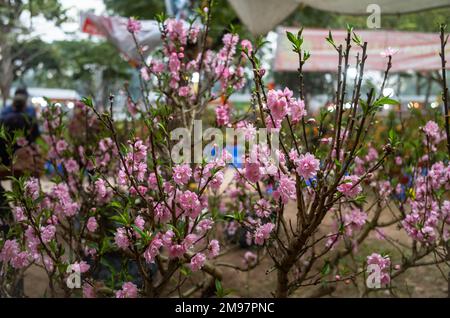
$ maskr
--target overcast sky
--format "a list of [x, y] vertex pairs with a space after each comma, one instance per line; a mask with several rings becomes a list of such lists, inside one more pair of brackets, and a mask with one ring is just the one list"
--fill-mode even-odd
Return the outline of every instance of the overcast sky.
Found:
[[[57, 40], [72, 39], [78, 39], [87, 37], [87, 35], [80, 32], [80, 11], [93, 10], [97, 14], [105, 13], [105, 8], [103, 0], [59, 0], [64, 8], [68, 9], [67, 14], [70, 20], [70, 21], [63, 24], [59, 27], [57, 27], [52, 23], [47, 21], [42, 17], [33, 18], [32, 25], [34, 30], [33, 35], [41, 37], [45, 41], [49, 42]], [[30, 23], [29, 18], [24, 16], [23, 20], [26, 25]]]

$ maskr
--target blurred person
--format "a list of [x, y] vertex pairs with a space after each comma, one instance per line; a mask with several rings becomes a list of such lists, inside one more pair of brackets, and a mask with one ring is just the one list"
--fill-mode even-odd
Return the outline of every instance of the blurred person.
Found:
[[[15, 92], [14, 96], [26, 96], [27, 101], [26, 102], [26, 110], [25, 112], [32, 118], [36, 119], [36, 112], [35, 108], [31, 105], [28, 105], [28, 99], [29, 95], [27, 89], [24, 87], [18, 87]], [[3, 108], [0, 114], [0, 119], [9, 114], [13, 112], [14, 112], [13, 105], [10, 105]]]
[[[34, 144], [33, 144], [39, 136], [39, 131], [37, 125], [36, 118], [31, 117], [26, 111], [26, 105], [28, 96], [23, 94], [15, 94], [12, 105], [12, 111], [8, 113], [0, 118], [0, 125], [4, 131], [5, 135], [11, 140], [17, 131], [24, 132], [22, 136], [16, 140], [14, 144], [9, 148], [7, 140], [0, 138], [0, 180], [12, 175], [17, 176], [27, 173], [36, 174], [43, 167], [43, 163]], [[0, 183], [0, 226], [5, 236], [9, 228], [8, 224], [12, 219], [11, 210], [7, 202], [5, 195], [5, 191]]]

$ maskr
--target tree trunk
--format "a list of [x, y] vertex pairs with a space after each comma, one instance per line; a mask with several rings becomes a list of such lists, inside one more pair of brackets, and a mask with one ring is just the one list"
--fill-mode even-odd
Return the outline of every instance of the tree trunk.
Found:
[[298, 255], [300, 251], [305, 244], [308, 236], [308, 232], [307, 231], [292, 241], [289, 245], [287, 249], [287, 253], [283, 257], [279, 263], [279, 267], [277, 269], [277, 283], [276, 298], [287, 298], [289, 290], [288, 289], [289, 281], [288, 274], [290, 270], [295, 263]]
[[12, 57], [11, 46], [7, 38], [1, 36], [0, 41], [0, 75], [1, 73], [0, 80], [0, 90], [2, 97], [3, 102], [2, 106], [5, 107], [7, 99], [8, 99], [14, 76], [13, 72]]

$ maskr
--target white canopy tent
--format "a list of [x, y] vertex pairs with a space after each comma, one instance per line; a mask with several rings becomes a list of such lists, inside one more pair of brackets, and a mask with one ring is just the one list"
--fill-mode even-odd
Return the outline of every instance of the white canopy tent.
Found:
[[261, 35], [266, 33], [274, 28], [278, 24], [291, 14], [299, 5], [306, 5], [317, 9], [344, 14], [357, 15], [369, 15], [371, 11], [367, 11], [368, 6], [374, 3], [379, 6], [381, 15], [386, 14], [393, 14], [406, 13], [442, 7], [450, 6], [450, 0], [376, 0], [378, 1], [370, 0], [228, 0], [231, 5], [236, 12], [243, 24], [247, 26], [251, 33], [255, 35]]

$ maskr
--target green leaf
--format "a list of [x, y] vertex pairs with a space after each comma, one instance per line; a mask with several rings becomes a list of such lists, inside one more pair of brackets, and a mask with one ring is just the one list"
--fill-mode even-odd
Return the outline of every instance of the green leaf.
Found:
[[305, 51], [303, 57], [303, 61], [307, 61], [310, 57], [311, 55], [309, 51]]
[[337, 48], [332, 36], [331, 30], [329, 30], [329, 34], [327, 38], [326, 39], [327, 42], [330, 43], [337, 51]]
[[117, 201], [113, 201], [109, 203], [109, 205], [110, 207], [122, 209], [122, 205]]
[[341, 162], [336, 159], [335, 158], [334, 162], [337, 168], [338, 166], [339, 170], [342, 166]]
[[181, 274], [185, 276], [189, 276], [189, 275], [191, 272], [189, 268], [185, 266], [182, 266], [180, 269]]
[[216, 279], [215, 282], [216, 292], [216, 296], [220, 298], [225, 296], [224, 290], [220, 280]]
[[389, 132], [389, 138], [390, 140], [394, 140], [395, 138], [395, 131], [391, 128]]
[[92, 108], [94, 107], [92, 99], [89, 97], [84, 97], [81, 99], [82, 103], [83, 103], [88, 107]]
[[294, 34], [288, 31], [286, 31], [286, 34], [288, 39], [291, 43], [295, 45], [297, 42], [297, 40]]
[[353, 31], [353, 36], [352, 38], [353, 42], [359, 45], [361, 45], [362, 42], [362, 38], [359, 36], [354, 32]]
[[149, 241], [150, 239], [150, 238], [147, 233], [143, 231], [135, 225], [133, 223], [132, 228], [138, 233], [139, 233], [142, 238], [144, 238], [145, 241]]
[[358, 195], [354, 200], [355, 202], [359, 204], [363, 204], [366, 203], [366, 196], [364, 195]]
[[373, 103], [373, 106], [378, 107], [382, 106], [386, 104], [391, 105], [398, 105], [399, 103], [399, 102], [386, 96], [384, 96], [380, 98]]
[[322, 266], [321, 274], [324, 276], [329, 274], [330, 272], [331, 267], [329, 261], [326, 261], [323, 267]]

